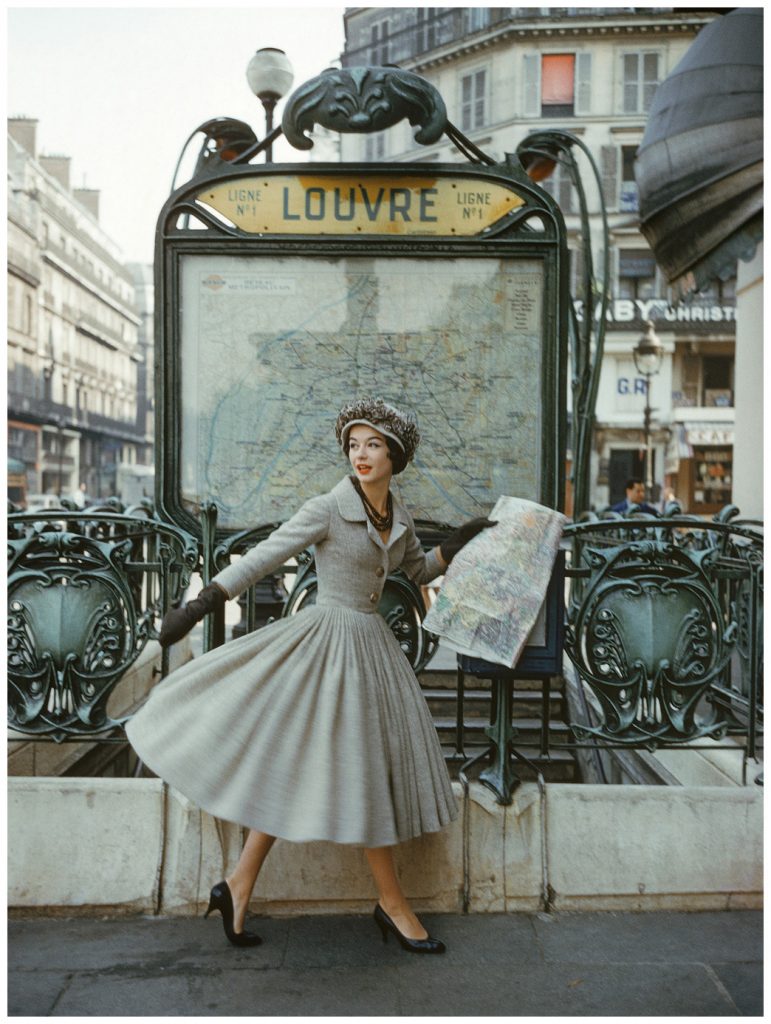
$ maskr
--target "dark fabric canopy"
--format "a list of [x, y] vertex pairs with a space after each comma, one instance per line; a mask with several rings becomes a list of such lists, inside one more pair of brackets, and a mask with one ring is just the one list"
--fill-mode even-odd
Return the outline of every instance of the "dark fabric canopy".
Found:
[[657, 89], [634, 169], [639, 191], [641, 228], [669, 282], [681, 297], [704, 288], [712, 280], [732, 276], [738, 258], [750, 259], [762, 235], [763, 115], [763, 9], [751, 8], [732, 11], [703, 28], [679, 64]]

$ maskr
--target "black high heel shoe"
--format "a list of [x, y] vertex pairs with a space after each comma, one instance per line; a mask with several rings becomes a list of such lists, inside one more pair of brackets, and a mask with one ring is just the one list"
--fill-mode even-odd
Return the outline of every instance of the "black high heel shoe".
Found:
[[223, 919], [223, 925], [226, 937], [232, 945], [242, 947], [261, 945], [262, 940], [260, 936], [247, 931], [236, 933], [233, 928], [234, 914], [232, 895], [227, 882], [223, 880], [215, 885], [211, 890], [209, 904], [203, 918], [208, 917], [212, 910], [219, 910]]
[[396, 937], [403, 949], [412, 953], [431, 954], [440, 954], [445, 952], [446, 948], [442, 942], [429, 936], [425, 939], [411, 939], [403, 935], [386, 912], [377, 904], [374, 911], [374, 919], [381, 932], [384, 944], [387, 940], [389, 930]]

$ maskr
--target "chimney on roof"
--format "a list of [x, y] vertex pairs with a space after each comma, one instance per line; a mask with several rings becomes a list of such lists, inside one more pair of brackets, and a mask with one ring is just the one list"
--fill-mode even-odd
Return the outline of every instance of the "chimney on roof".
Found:
[[41, 155], [39, 161], [43, 169], [63, 185], [66, 189], [70, 190], [70, 175], [71, 157], [60, 155]]
[[99, 220], [99, 208], [100, 190], [96, 189], [82, 188], [77, 188], [73, 190], [73, 195], [76, 200], [92, 214], [95, 219]]
[[7, 120], [8, 131], [12, 138], [28, 153], [35, 159], [37, 155], [36, 148], [36, 135], [38, 120], [33, 118], [23, 117], [12, 117]]

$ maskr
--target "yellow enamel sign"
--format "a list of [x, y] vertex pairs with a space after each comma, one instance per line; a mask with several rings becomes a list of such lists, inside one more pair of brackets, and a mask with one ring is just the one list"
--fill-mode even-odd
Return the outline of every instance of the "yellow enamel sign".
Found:
[[220, 214], [243, 231], [253, 234], [267, 233], [333, 235], [347, 234], [446, 236], [472, 236], [480, 234], [524, 203], [524, 199], [510, 187], [483, 178], [457, 177], [341, 175], [333, 174], [251, 176], [214, 185], [197, 196], [198, 201]]

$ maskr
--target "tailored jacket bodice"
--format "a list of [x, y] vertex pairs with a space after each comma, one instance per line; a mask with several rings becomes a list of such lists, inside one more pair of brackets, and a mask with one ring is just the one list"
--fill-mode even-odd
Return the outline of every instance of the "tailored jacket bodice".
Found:
[[329, 492], [309, 500], [288, 520], [239, 559], [215, 576], [212, 582], [217, 583], [233, 598], [304, 549], [314, 547], [318, 581], [317, 606], [337, 606], [368, 613], [376, 612], [388, 574], [399, 568], [418, 585], [427, 583], [442, 573], [444, 569], [434, 551], [425, 554], [418, 540], [411, 515], [397, 497], [393, 495], [393, 524], [388, 542], [384, 542], [367, 517], [361, 500], [350, 478], [345, 477]]

